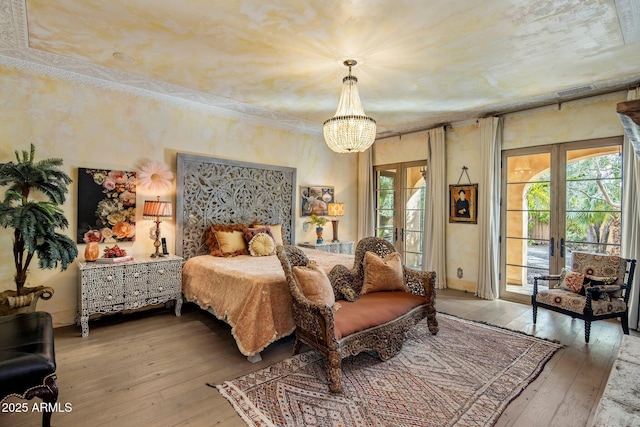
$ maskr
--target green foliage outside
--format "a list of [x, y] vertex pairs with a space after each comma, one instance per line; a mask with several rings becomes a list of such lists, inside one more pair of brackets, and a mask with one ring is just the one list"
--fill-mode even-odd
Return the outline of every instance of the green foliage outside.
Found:
[[[612, 229], [620, 226], [621, 192], [621, 156], [617, 154], [607, 154], [571, 162], [567, 165], [566, 178], [566, 212], [567, 216], [566, 233], [566, 241], [585, 243], [589, 245], [589, 249], [598, 252], [606, 252], [605, 244], [609, 239]], [[529, 228], [535, 222], [543, 224], [549, 224], [550, 188], [548, 172], [539, 177], [535, 182], [531, 184], [526, 195], [529, 212]]]
[[393, 224], [394, 205], [395, 201], [394, 196], [395, 195], [394, 190], [395, 176], [387, 176], [380, 174], [378, 181], [379, 186], [378, 191], [378, 237], [389, 240], [393, 240], [392, 232]]

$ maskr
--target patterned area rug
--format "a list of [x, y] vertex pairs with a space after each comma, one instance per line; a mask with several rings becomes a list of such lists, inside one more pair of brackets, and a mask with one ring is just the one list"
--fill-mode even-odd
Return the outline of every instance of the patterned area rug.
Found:
[[438, 313], [440, 332], [435, 336], [430, 335], [425, 320], [411, 330], [400, 354], [385, 363], [366, 353], [343, 360], [343, 394], [332, 395], [328, 390], [323, 358], [313, 351], [294, 356], [264, 369], [217, 386], [220, 392], [250, 426], [345, 426], [492, 426], [506, 407], [541, 371], [545, 364], [561, 345], [519, 333]]

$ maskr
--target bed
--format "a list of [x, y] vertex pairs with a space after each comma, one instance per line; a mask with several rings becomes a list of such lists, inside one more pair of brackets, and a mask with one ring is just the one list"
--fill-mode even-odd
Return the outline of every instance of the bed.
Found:
[[[206, 240], [207, 229], [216, 224], [278, 224], [282, 243], [295, 243], [296, 168], [292, 168], [226, 160], [209, 157], [177, 153], [176, 253], [185, 259], [183, 270], [183, 294], [186, 302], [192, 302], [229, 324], [239, 350], [253, 362], [259, 361], [261, 351], [275, 341], [292, 333], [295, 327], [291, 306], [291, 299], [282, 268], [276, 256], [258, 256], [242, 255], [230, 257], [211, 256]], [[305, 249], [308, 256], [329, 272], [334, 265], [341, 264], [351, 268], [354, 256]]]

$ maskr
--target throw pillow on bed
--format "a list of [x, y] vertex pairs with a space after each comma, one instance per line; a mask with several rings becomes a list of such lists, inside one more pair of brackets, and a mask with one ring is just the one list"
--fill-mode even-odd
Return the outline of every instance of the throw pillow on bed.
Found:
[[257, 221], [254, 221], [249, 227], [265, 228], [269, 229], [273, 238], [277, 245], [284, 245], [284, 230], [281, 224], [261, 224]]
[[246, 251], [246, 243], [244, 239], [242, 231], [231, 231], [227, 232], [223, 231], [216, 231], [215, 234], [219, 244], [221, 252], [226, 255], [229, 254], [234, 254], [238, 252], [242, 252]]
[[258, 233], [250, 240], [249, 245], [249, 251], [251, 256], [267, 256], [274, 255], [276, 247], [275, 243], [273, 239], [269, 234], [265, 233]]
[[273, 238], [271, 231], [268, 227], [247, 227], [247, 228], [243, 230], [245, 242], [246, 241], [248, 245], [252, 239], [258, 234], [261, 233], [265, 233], [272, 237]]
[[399, 252], [394, 252], [386, 256], [384, 259], [372, 252], [366, 251], [364, 259], [364, 279], [361, 294], [383, 291], [400, 291], [411, 292], [404, 281], [404, 273], [401, 258]]
[[324, 270], [314, 262], [310, 262], [305, 266], [296, 266], [291, 269], [298, 285], [306, 298], [314, 302], [330, 306], [335, 309], [334, 304], [336, 303], [332, 287], [328, 277]]
[[227, 257], [241, 255], [248, 255], [249, 253], [246, 242], [244, 241], [243, 232], [247, 227], [246, 224], [214, 224], [206, 230], [206, 243], [212, 256], [223, 257]]

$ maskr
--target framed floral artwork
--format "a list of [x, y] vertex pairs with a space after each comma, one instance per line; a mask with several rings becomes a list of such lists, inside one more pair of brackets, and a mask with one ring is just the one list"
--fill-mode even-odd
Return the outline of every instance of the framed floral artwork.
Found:
[[78, 209], [77, 214], [78, 220], [77, 243], [86, 243], [90, 242], [107, 243], [135, 241], [136, 197], [136, 172], [82, 168], [78, 168]]
[[328, 203], [334, 202], [334, 187], [326, 186], [300, 186], [301, 210], [301, 216], [310, 216], [313, 214], [320, 216], [327, 215], [328, 209]]

